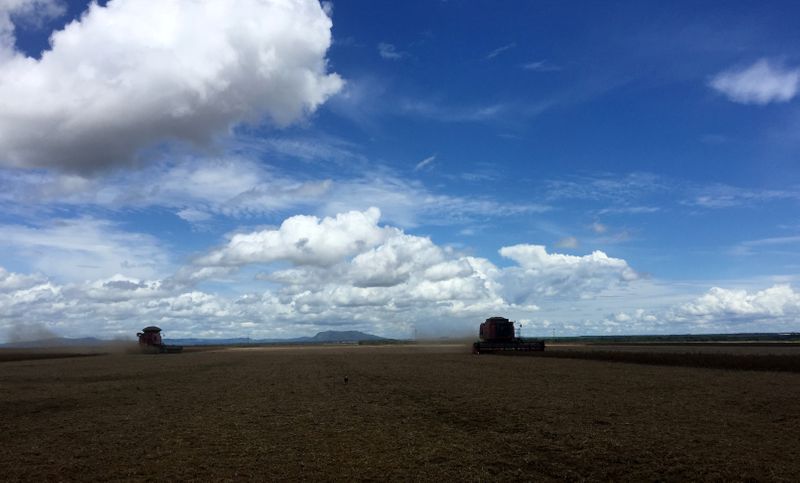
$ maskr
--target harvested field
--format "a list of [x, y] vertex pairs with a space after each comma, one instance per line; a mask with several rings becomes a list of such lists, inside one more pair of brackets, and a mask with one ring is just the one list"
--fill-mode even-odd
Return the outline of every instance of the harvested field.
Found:
[[543, 357], [472, 356], [465, 346], [433, 345], [257, 348], [195, 352], [173, 355], [105, 355], [96, 357], [8, 362], [0, 365], [0, 472], [6, 480], [252, 479], [492, 480], [525, 479], [654, 480], [721, 479], [797, 480], [800, 475], [800, 374], [657, 366]]
[[595, 360], [626, 363], [738, 370], [779, 371], [800, 373], [800, 346], [793, 344], [640, 344], [606, 345], [598, 344], [582, 345], [552, 344], [545, 353], [531, 353], [528, 355], [544, 357]]

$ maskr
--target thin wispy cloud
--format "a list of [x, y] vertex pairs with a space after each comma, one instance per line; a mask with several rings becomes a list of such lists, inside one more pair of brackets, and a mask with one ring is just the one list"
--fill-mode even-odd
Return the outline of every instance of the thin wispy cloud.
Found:
[[552, 64], [546, 61], [542, 60], [540, 61], [529, 62], [522, 65], [522, 68], [525, 70], [535, 72], [554, 72], [562, 70], [560, 66]]
[[778, 251], [795, 253], [800, 258], [800, 235], [794, 235], [792, 236], [773, 237], [744, 241], [734, 246], [730, 251], [731, 254], [740, 256], [745, 255], [752, 255], [766, 251], [771, 252]]
[[556, 243], [556, 247], [561, 248], [577, 248], [579, 244], [577, 238], [572, 236], [568, 236], [561, 239]]
[[431, 165], [436, 159], [436, 155], [432, 155], [424, 159], [417, 163], [414, 169], [414, 171], [419, 171], [423, 169], [428, 168], [429, 169]]
[[449, 105], [432, 101], [408, 99], [402, 102], [399, 107], [402, 113], [419, 116], [443, 122], [482, 122], [494, 120], [507, 112], [508, 106], [499, 103], [495, 104], [468, 106]]
[[511, 43], [504, 45], [493, 50], [484, 57], [488, 60], [495, 58], [500, 55], [507, 51], [516, 47], [517, 46], [516, 42], [511, 42]]
[[800, 200], [800, 188], [777, 190], [773, 189], [759, 190], [721, 184], [695, 187], [691, 195], [682, 204], [690, 205], [710, 209], [719, 209], [743, 206], [753, 206], [763, 203], [785, 200]]
[[607, 226], [603, 224], [598, 222], [595, 222], [590, 225], [591, 230], [595, 233], [598, 234], [602, 234], [608, 231], [608, 227]]
[[379, 55], [383, 58], [389, 60], [398, 60], [403, 58], [407, 56], [408, 54], [404, 52], [398, 51], [395, 45], [388, 43], [380, 42], [377, 47]]

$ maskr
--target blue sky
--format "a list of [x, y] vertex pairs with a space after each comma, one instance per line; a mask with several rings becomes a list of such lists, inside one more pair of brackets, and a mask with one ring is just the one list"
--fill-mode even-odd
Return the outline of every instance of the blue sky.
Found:
[[0, 9], [0, 297], [0, 328], [10, 340], [46, 330], [64, 336], [123, 336], [156, 322], [172, 336], [297, 336], [331, 328], [358, 329], [400, 338], [413, 334], [471, 334], [483, 318], [502, 314], [523, 322], [526, 334], [552, 334], [796, 331], [800, 307], [800, 168], [800, 31], [796, 28], [797, 6], [790, 2], [669, 2], [338, 2], [245, 0], [237, 4], [177, 1], [148, 6], [132, 0], [114, 0], [90, 6], [85, 1], [13, 0]]

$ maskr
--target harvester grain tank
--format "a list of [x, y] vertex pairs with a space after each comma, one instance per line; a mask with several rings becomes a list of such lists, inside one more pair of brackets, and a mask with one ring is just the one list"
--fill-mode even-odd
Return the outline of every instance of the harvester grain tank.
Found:
[[141, 351], [147, 353], [178, 353], [182, 352], [183, 348], [182, 346], [163, 344], [160, 328], [155, 326], [144, 327], [142, 332], [137, 333], [138, 340]]
[[527, 339], [516, 336], [515, 331], [514, 323], [508, 319], [503, 317], [490, 317], [484, 322], [480, 324], [479, 335], [480, 340], [473, 344], [473, 353], [477, 354], [488, 353], [521, 352], [543, 351], [545, 347], [544, 341], [536, 339]]

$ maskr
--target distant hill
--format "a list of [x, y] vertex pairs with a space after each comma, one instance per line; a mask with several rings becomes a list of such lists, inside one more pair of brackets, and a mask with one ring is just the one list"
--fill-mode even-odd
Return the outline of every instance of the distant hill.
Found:
[[217, 339], [195, 338], [164, 338], [164, 343], [174, 345], [194, 346], [199, 345], [240, 345], [266, 343], [255, 339], [245, 338], [221, 338]]
[[374, 341], [387, 340], [381, 337], [357, 331], [325, 331], [317, 333], [314, 337], [303, 337], [289, 340], [298, 342], [319, 343], [355, 342], [368, 341]]
[[165, 343], [188, 346], [197, 345], [236, 345], [259, 344], [313, 344], [336, 343], [355, 343], [367, 341], [388, 341], [392, 340], [370, 334], [357, 331], [322, 331], [311, 337], [304, 337], [281, 339], [262, 339], [240, 338], [204, 339], [193, 338], [173, 339], [165, 339]]

